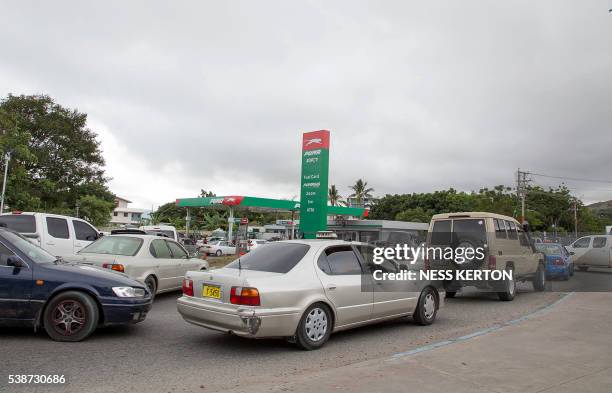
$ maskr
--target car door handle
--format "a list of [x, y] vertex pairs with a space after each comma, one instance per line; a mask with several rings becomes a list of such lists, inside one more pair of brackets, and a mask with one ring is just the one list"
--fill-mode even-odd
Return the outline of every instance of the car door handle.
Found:
[[334, 290], [338, 287], [334, 284], [328, 284], [327, 287], [328, 290]]

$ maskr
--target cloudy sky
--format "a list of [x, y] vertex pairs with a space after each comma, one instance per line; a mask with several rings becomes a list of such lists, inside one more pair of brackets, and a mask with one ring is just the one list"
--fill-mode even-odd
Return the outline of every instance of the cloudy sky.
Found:
[[[537, 173], [566, 177], [612, 180], [612, 27], [611, 0], [570, 1], [259, 1], [127, 2], [3, 1], [0, 7], [0, 94], [48, 94], [61, 104], [89, 113], [89, 126], [98, 133], [104, 152], [112, 191], [133, 201], [135, 207], [149, 208], [179, 197], [196, 196], [202, 188], [224, 195], [244, 195], [291, 198], [299, 194], [300, 145], [302, 131], [331, 129], [330, 182], [336, 184], [344, 196], [355, 179], [363, 176], [378, 194], [431, 191], [451, 187], [468, 191], [498, 184], [512, 185], [517, 167]], [[565, 184], [586, 201], [612, 199], [612, 183], [567, 180]], [[555, 185], [563, 180], [533, 177], [537, 185]]]

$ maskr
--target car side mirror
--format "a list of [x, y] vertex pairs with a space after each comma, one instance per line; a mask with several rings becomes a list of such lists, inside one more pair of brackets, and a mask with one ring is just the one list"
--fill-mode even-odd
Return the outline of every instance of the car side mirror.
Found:
[[100, 238], [104, 236], [104, 233], [100, 232], [98, 234], [98, 238]]
[[17, 268], [25, 267], [26, 266], [24, 262], [18, 256], [14, 255], [2, 255], [2, 257], [0, 258], [5, 266], [11, 266]]

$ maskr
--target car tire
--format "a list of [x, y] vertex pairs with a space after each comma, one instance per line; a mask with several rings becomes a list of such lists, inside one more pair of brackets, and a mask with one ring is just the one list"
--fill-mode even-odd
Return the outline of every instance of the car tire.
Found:
[[422, 325], [428, 325], [432, 324], [435, 320], [438, 308], [439, 308], [439, 302], [438, 297], [434, 290], [430, 287], [426, 287], [421, 293], [418, 302], [417, 307], [413, 314], [413, 319], [417, 324]]
[[515, 298], [516, 292], [516, 281], [514, 278], [513, 267], [508, 267], [504, 270], [512, 272], [512, 280], [504, 280], [504, 291], [498, 292], [498, 296], [500, 300], [505, 301], [511, 301]]
[[545, 269], [543, 265], [539, 264], [535, 275], [533, 278], [532, 284], [535, 291], [539, 292], [544, 291], [546, 282], [546, 278]]
[[152, 275], [148, 275], [144, 282], [147, 287], [151, 293], [151, 300], [153, 301], [156, 295], [157, 287], [157, 282], [154, 276]]
[[445, 298], [455, 298], [456, 294], [456, 291], [446, 291], [445, 294]]
[[50, 300], [45, 309], [43, 316], [43, 322], [44, 328], [50, 338], [56, 341], [67, 342], [76, 342], [81, 341], [91, 335], [98, 325], [99, 317], [99, 313], [97, 305], [92, 297], [82, 292], [76, 291], [67, 291], [60, 294]]
[[218, 257], [222, 256], [222, 252], [221, 250], [217, 250], [215, 253], [216, 256]]
[[318, 349], [324, 345], [330, 337], [332, 328], [332, 317], [329, 307], [321, 303], [315, 303], [306, 309], [298, 325], [296, 333], [296, 344], [301, 348], [305, 350], [313, 350]]
[[584, 272], [588, 271], [589, 267], [585, 266], [578, 266], [578, 270], [582, 272]]

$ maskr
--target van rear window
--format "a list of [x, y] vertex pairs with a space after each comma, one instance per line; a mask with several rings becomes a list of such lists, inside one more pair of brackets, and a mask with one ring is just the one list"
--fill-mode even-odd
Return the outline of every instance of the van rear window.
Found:
[[289, 272], [307, 253], [310, 247], [309, 245], [296, 243], [270, 243], [263, 247], [257, 248], [236, 260], [225, 266], [228, 268], [251, 270], [268, 272], [283, 273]]
[[4, 224], [8, 228], [20, 233], [36, 233], [36, 228], [35, 217], [32, 215], [11, 215], [0, 215], [0, 224]]
[[434, 221], [430, 241], [430, 245], [451, 245], [451, 228], [452, 220], [437, 220], [439, 221]]

